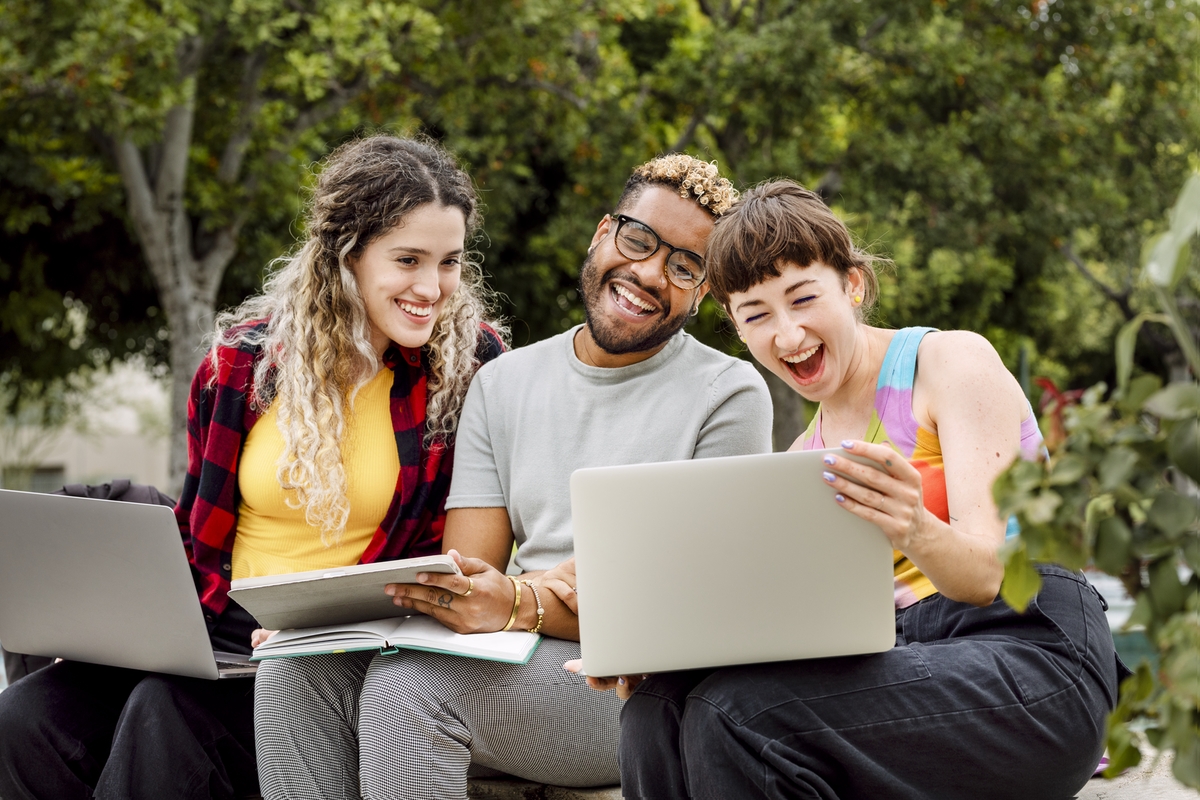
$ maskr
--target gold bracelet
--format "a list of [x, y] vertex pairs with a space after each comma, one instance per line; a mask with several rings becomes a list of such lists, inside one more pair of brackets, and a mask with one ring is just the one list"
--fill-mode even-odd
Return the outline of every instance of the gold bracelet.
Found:
[[521, 584], [514, 576], [506, 576], [513, 584], [515, 588], [515, 594], [514, 603], [510, 618], [507, 623], [502, 629], [502, 631], [507, 631], [511, 630], [516, 620], [521, 600]]
[[537, 624], [527, 632], [538, 634], [543, 625], [544, 609], [540, 600], [540, 595], [536, 587], [532, 581], [528, 580], [523, 580], [522, 582], [532, 590], [535, 597], [535, 601], [537, 605]]

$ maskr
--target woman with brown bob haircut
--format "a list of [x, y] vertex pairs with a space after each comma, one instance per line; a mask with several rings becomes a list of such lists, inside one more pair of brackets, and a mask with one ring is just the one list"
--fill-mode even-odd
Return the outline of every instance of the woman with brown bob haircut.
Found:
[[821, 404], [811, 424], [791, 449], [821, 449], [838, 442], [845, 452], [876, 461], [882, 473], [838, 455], [827, 455], [825, 479], [846, 511], [878, 525], [893, 545], [897, 646], [883, 654], [764, 664], [651, 676], [641, 681], [623, 710], [620, 758], [625, 798], [955, 798], [1070, 797], [1091, 777], [1103, 751], [1107, 716], [1117, 698], [1119, 668], [1100, 597], [1080, 573], [1042, 565], [1043, 587], [1023, 615], [997, 598], [1004, 571], [996, 553], [1007, 532], [991, 496], [991, 483], [1016, 455], [1037, 459], [1042, 443], [1030, 406], [990, 343], [972, 332], [873, 328], [864, 318], [878, 294], [872, 257], [856, 248], [847, 229], [814, 193], [789, 180], [775, 180], [749, 191], [717, 224], [706, 253], [710, 286], [755, 358], [806, 399]]

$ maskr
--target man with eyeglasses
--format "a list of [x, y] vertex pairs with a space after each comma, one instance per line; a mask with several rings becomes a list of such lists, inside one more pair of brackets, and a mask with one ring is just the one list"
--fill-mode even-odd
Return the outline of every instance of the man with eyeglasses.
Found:
[[[592, 786], [616, 784], [620, 701], [614, 694], [590, 691], [583, 677], [563, 671], [563, 662], [579, 657], [569, 486], [570, 475], [577, 468], [769, 452], [772, 413], [767, 388], [753, 366], [702, 345], [682, 330], [706, 293], [703, 252], [716, 219], [737, 196], [713, 164], [675, 153], [636, 168], [613, 211], [599, 222], [580, 273], [586, 323], [555, 337], [508, 353], [479, 369], [465, 400], [458, 431], [443, 550], [459, 554], [462, 575], [425, 575], [422, 584], [390, 586], [397, 604], [432, 616], [458, 632], [533, 630], [545, 636], [527, 665], [514, 665], [409, 651], [387, 656], [356, 653], [264, 662], [256, 682], [258, 752], [265, 797], [335, 797], [353, 785], [367, 797], [466, 798], [466, 776], [502, 773], [553, 785]], [[629, 586], [653, 604], [655, 586]]]

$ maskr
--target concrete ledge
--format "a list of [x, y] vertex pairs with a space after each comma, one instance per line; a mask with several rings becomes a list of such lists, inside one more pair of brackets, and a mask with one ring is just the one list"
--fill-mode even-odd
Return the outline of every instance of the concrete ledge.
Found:
[[1181, 784], [1173, 777], [1171, 770], [1172, 757], [1164, 756], [1155, 763], [1153, 754], [1144, 754], [1141, 763], [1113, 780], [1094, 778], [1077, 794], [1077, 800], [1198, 800], [1200, 793]]
[[[1147, 755], [1141, 764], [1113, 780], [1094, 778], [1076, 795], [1076, 800], [1200, 800], [1200, 792], [1187, 788], [1175, 780], [1171, 772], [1171, 757], [1163, 757], [1155, 763], [1152, 756]], [[620, 786], [586, 789], [546, 786], [513, 779], [472, 779], [468, 785], [468, 799], [473, 800], [621, 800]]]
[[468, 800], [621, 800], [620, 786], [596, 788], [576, 788], [547, 786], [514, 779], [471, 779], [468, 783]]

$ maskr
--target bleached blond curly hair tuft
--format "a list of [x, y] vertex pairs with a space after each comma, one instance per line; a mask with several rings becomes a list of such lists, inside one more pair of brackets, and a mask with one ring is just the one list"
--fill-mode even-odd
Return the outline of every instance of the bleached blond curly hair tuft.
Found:
[[621, 209], [632, 203], [647, 185], [657, 185], [675, 189], [683, 199], [691, 199], [715, 217], [725, 214], [738, 198], [738, 192], [730, 181], [720, 175], [716, 162], [707, 162], [683, 153], [672, 153], [658, 157], [635, 168], [625, 187], [616, 208]]
[[[432, 140], [375, 135], [345, 144], [330, 155], [321, 170], [305, 216], [305, 239], [293, 255], [279, 259], [261, 294], [216, 317], [215, 345], [261, 348], [250, 396], [261, 412], [275, 405], [284, 448], [276, 474], [282, 490], [292, 492], [308, 523], [319, 530], [326, 546], [339, 541], [349, 518], [346, 471], [341, 446], [355, 393], [376, 375], [381, 365], [370, 342], [368, 314], [351, 266], [372, 241], [401, 224], [412, 211], [431, 203], [463, 211], [468, 246], [476, 240], [481, 222], [478, 197], [470, 178], [458, 167], [453, 157]], [[476, 252], [468, 250], [462, 260], [460, 286], [445, 302], [423, 351], [427, 385], [425, 445], [434, 447], [453, 436], [466, 392], [477, 366], [476, 352], [482, 322], [504, 337], [505, 329], [493, 313], [494, 301], [483, 283]], [[217, 347], [209, 352], [217, 375]]]

